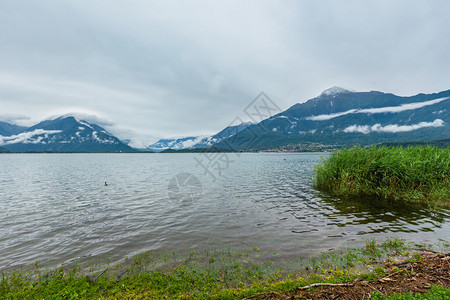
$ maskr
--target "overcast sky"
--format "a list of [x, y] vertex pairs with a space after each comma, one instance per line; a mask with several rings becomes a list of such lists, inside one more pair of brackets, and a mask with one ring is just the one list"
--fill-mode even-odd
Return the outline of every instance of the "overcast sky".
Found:
[[121, 138], [132, 138], [134, 147], [148, 144], [160, 137], [175, 137], [216, 133], [233, 121], [253, 98], [263, 91], [283, 110], [298, 102], [303, 102], [318, 95], [326, 88], [338, 86], [357, 91], [378, 90], [403, 95], [437, 92], [450, 89], [450, 1], [440, 1], [296, 1], [292, 0], [254, 1], [180, 1], [48, 0], [42, 1], [0, 0], [0, 119], [28, 125], [51, 116], [74, 112], [89, 115]]

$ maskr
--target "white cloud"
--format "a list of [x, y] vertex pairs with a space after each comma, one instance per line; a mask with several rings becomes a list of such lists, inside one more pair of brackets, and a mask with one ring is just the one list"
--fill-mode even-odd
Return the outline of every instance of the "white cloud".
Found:
[[177, 145], [176, 145], [175, 149], [181, 149], [190, 148], [201, 142], [203, 139], [209, 137], [207, 136], [200, 136], [193, 139], [191, 139], [184, 141], [181, 142]]
[[[45, 120], [53, 120], [60, 117], [74, 117], [77, 121], [81, 123], [81, 122], [86, 121], [103, 127], [104, 126], [112, 126], [117, 125], [113, 122], [112, 122], [106, 118], [93, 113], [87, 112], [77, 111], [79, 112], [74, 112], [62, 114], [52, 115], [46, 118]], [[83, 123], [84, 126], [90, 127], [90, 125], [88, 124]]]
[[49, 134], [54, 134], [62, 132], [61, 130], [50, 130], [36, 129], [36, 130], [28, 132], [21, 133], [16, 135], [8, 136], [1, 136], [0, 134], [0, 145], [6, 145], [20, 143], [28, 143], [35, 144], [40, 142], [44, 137], [47, 138]]
[[358, 113], [359, 110], [355, 109], [352, 109], [344, 112], [329, 114], [325, 114], [314, 116], [309, 117], [305, 118], [306, 120], [321, 121], [332, 119], [338, 117], [349, 114], [354, 113]]
[[421, 122], [417, 124], [407, 125], [402, 125], [394, 124], [383, 126], [380, 124], [376, 124], [371, 126], [367, 125], [352, 125], [347, 127], [343, 131], [347, 133], [353, 133], [357, 132], [360, 133], [367, 134], [371, 132], [382, 132], [389, 133], [406, 132], [428, 127], [441, 127], [445, 125], [444, 121], [440, 119], [437, 119], [432, 122]]
[[349, 133], [353, 133], [355, 132], [367, 134], [371, 131], [369, 126], [367, 125], [355, 125], [357, 124], [349, 126], [343, 130], [344, 132]]
[[306, 120], [321, 121], [328, 120], [345, 115], [351, 114], [364, 113], [368, 114], [387, 113], [396, 113], [411, 110], [417, 109], [436, 104], [446, 100], [450, 99], [450, 97], [446, 97], [422, 102], [418, 102], [405, 104], [398, 106], [386, 107], [363, 109], [352, 109], [344, 112], [331, 114], [324, 114], [315, 116], [307, 117]]
[[443, 97], [445, 98], [440, 98], [432, 100], [422, 102], [418, 102], [405, 104], [399, 106], [387, 107], [374, 108], [366, 109], [361, 109], [360, 112], [361, 113], [375, 114], [378, 113], [394, 113], [417, 109], [436, 104], [446, 100], [450, 99], [450, 97]]

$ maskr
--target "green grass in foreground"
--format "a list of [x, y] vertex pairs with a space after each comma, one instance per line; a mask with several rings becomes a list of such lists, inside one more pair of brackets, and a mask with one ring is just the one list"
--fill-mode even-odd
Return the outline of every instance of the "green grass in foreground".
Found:
[[399, 147], [384, 147], [377, 147], [345, 149], [334, 153], [316, 166], [315, 185], [318, 189], [330, 192], [335, 195], [348, 197], [361, 196], [375, 197], [384, 199], [426, 203], [432, 206], [450, 207], [450, 148], [440, 148], [428, 146], [414, 146], [405, 148]]
[[[0, 283], [0, 299], [132, 299], [141, 298], [164, 299], [242, 299], [259, 293], [274, 292], [288, 294], [303, 286], [316, 282], [328, 282], [333, 283], [350, 282], [359, 277], [367, 280], [384, 275], [386, 271], [383, 267], [372, 265], [374, 261], [384, 259], [388, 261], [394, 256], [411, 254], [403, 240], [393, 239], [382, 242], [372, 240], [367, 241], [365, 247], [344, 252], [332, 252], [319, 255], [297, 270], [285, 272], [278, 268], [272, 268], [268, 262], [252, 263], [252, 256], [257, 256], [261, 254], [259, 249], [252, 248], [244, 251], [234, 252], [229, 249], [223, 250], [207, 250], [203, 252], [193, 251], [186, 256], [168, 255], [161, 257], [156, 257], [149, 251], [125, 262], [88, 275], [79, 268], [62, 267], [51, 271], [44, 271], [39, 269], [3, 274]], [[433, 297], [450, 293], [449, 289], [436, 288], [431, 291]], [[405, 298], [409, 299], [438, 299], [436, 298]], [[380, 299], [384, 298], [374, 295]]]

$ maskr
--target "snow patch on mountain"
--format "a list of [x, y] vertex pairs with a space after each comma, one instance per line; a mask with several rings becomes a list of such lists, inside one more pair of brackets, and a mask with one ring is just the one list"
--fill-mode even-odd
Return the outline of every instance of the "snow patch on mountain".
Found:
[[78, 123], [94, 130], [94, 128], [88, 123], [84, 121], [80, 120], [79, 120], [75, 118], [75, 119]]
[[437, 119], [432, 122], [421, 122], [417, 124], [407, 125], [390, 124], [390, 125], [383, 126], [380, 124], [376, 124], [371, 126], [367, 125], [352, 125], [347, 127], [343, 131], [347, 133], [359, 133], [368, 134], [371, 132], [395, 133], [400, 132], [406, 132], [428, 127], [443, 127], [445, 123], [442, 119]]
[[446, 109], [442, 109], [444, 110], [441, 110], [433, 112], [433, 114], [441, 114], [446, 112]]
[[[104, 144], [117, 144], [118, 142], [112, 138], [111, 137], [103, 138], [99, 137], [99, 135], [97, 131], [93, 131], [92, 134], [92, 136], [93, 140], [99, 143]], [[102, 133], [108, 134], [106, 132], [102, 131]]]

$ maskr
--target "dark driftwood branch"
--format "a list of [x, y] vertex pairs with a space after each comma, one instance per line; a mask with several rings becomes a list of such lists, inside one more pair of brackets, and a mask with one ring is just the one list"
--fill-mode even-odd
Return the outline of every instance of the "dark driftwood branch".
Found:
[[362, 280], [361, 278], [357, 278], [351, 283], [316, 283], [302, 287], [298, 287], [299, 290], [303, 290], [308, 289], [312, 287], [327, 286], [344, 286], [351, 287], [355, 285], [358, 282]]

